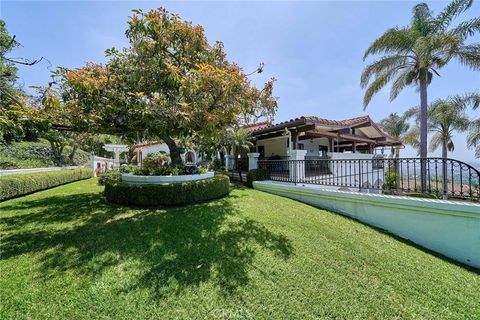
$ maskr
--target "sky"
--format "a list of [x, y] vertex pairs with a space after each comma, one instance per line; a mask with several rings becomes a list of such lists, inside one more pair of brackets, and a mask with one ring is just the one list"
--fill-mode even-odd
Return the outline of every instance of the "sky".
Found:
[[[406, 1], [366, 1], [252, 2], [230, 2], [100, 1], [10, 1], [0, 0], [0, 18], [5, 20], [9, 31], [22, 45], [13, 52], [12, 56], [31, 58], [45, 57], [49, 61], [30, 67], [19, 67], [20, 82], [27, 90], [30, 85], [46, 85], [50, 79], [50, 71], [59, 66], [70, 68], [80, 67], [89, 61], [104, 62], [104, 50], [113, 47], [121, 48], [128, 45], [124, 34], [132, 8], [140, 8], [145, 10], [162, 6], [186, 20], [203, 26], [210, 44], [218, 40], [223, 42], [229, 59], [239, 64], [247, 72], [254, 71], [260, 62], [266, 65], [263, 73], [252, 76], [252, 81], [259, 86], [271, 77], [276, 77], [274, 95], [278, 97], [279, 108], [274, 121], [279, 122], [302, 116], [314, 115], [323, 118], [338, 120], [369, 114], [374, 121], [379, 121], [393, 111], [400, 113], [419, 104], [419, 93], [413, 88], [406, 88], [395, 101], [390, 102], [388, 87], [380, 92], [364, 111], [362, 103], [364, 91], [359, 84], [360, 75], [367, 63], [361, 59], [368, 45], [390, 27], [408, 25], [411, 17], [411, 9], [418, 2]], [[470, 70], [454, 62], [441, 70], [440, 74], [429, 87], [429, 99], [441, 98], [453, 94], [480, 91], [480, 72]], [[467, 149], [466, 134], [455, 133], [455, 151], [449, 156], [469, 162], [474, 162], [474, 152]], [[458, 21], [480, 15], [480, 1], [477, 1]], [[428, 1], [430, 8], [438, 13], [448, 2], [440, 1]], [[416, 152], [408, 146], [401, 154], [405, 156], [415, 156]], [[479, 109], [468, 113], [473, 117], [480, 117]], [[468, 42], [480, 42], [478, 34]], [[441, 156], [438, 149], [432, 156]]]

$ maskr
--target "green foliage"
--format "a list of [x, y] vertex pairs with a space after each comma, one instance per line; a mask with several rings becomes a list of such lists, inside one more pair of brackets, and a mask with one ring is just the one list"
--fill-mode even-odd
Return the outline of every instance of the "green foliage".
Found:
[[90, 158], [90, 154], [80, 149], [75, 154], [73, 161], [70, 161], [69, 156], [71, 150], [71, 146], [66, 146], [63, 150], [61, 158], [57, 159], [52, 150], [50, 144], [41, 138], [39, 141], [31, 142], [26, 141], [14, 142], [8, 145], [0, 144], [0, 169], [10, 169], [33, 168], [72, 165], [84, 165], [88, 163]]
[[164, 206], [183, 205], [191, 203], [196, 203], [221, 197], [229, 193], [230, 189], [228, 176], [216, 175], [214, 178], [202, 180], [186, 182], [166, 184], [134, 185], [121, 182], [118, 183], [106, 184], [105, 189], [105, 193], [106, 199], [110, 202], [123, 205], [148, 206]]
[[220, 171], [224, 169], [224, 165], [220, 159], [216, 157], [209, 163], [208, 168], [211, 171]]
[[142, 165], [142, 169], [149, 172], [153, 172], [168, 163], [168, 157], [165, 153], [161, 152], [159, 152], [155, 154], [150, 154], [144, 158]]
[[398, 173], [391, 171], [385, 175], [385, 179], [384, 183], [383, 188], [387, 190], [396, 190], [397, 188], [397, 182], [400, 178], [400, 176]]
[[0, 177], [0, 201], [21, 196], [38, 191], [58, 186], [64, 184], [79, 180], [91, 178], [92, 176], [92, 170], [88, 168], [83, 169], [78, 169], [58, 171], [37, 173], [12, 175]]
[[180, 164], [176, 165], [172, 164], [168, 164], [169, 157], [163, 152], [159, 152], [155, 154], [150, 154], [143, 160], [142, 167], [138, 167], [132, 168], [131, 173], [138, 175], [148, 175], [152, 176], [169, 175], [187, 175], [192, 174], [203, 173], [207, 171], [205, 168], [192, 165], [188, 165]]
[[126, 35], [130, 46], [124, 50], [110, 49], [106, 51], [107, 61], [105, 66], [91, 63], [82, 68], [62, 73], [62, 82], [65, 89], [63, 97], [67, 104], [71, 101], [79, 101], [83, 109], [82, 114], [93, 114], [103, 133], [136, 135], [143, 136], [146, 132], [150, 138], [163, 140], [170, 149], [171, 162], [176, 165], [182, 163], [177, 144], [178, 139], [194, 138], [205, 141], [217, 140], [226, 127], [261, 117], [272, 118], [277, 108], [276, 98], [272, 96], [274, 79], [269, 80], [261, 89], [255, 88], [248, 77], [237, 64], [228, 61], [221, 42], [209, 45], [202, 27], [183, 20], [163, 8], [145, 12], [136, 9], [129, 20]]
[[121, 181], [121, 177], [122, 173], [120, 170], [116, 169], [111, 169], [104, 172], [98, 177], [98, 181], [99, 185], [103, 185], [103, 186], [109, 183], [111, 184], [116, 183]]
[[247, 175], [247, 179], [246, 184], [248, 187], [253, 187], [253, 182], [255, 181], [259, 181], [268, 180], [269, 178], [268, 172], [266, 170], [259, 168], [257, 169], [255, 169], [248, 171]]

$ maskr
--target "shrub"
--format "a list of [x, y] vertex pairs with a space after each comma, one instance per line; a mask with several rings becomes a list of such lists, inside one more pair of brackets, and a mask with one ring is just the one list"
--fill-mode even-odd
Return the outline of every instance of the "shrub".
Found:
[[217, 175], [210, 179], [200, 180], [180, 183], [162, 184], [154, 184], [134, 185], [123, 182], [109, 183], [106, 184], [104, 194], [108, 202], [124, 205], [147, 206], [163, 206], [182, 205], [200, 202], [221, 197], [229, 193], [229, 177], [222, 175]]
[[116, 169], [112, 169], [102, 173], [99, 177], [98, 184], [101, 185], [106, 185], [107, 183], [111, 183], [120, 182], [121, 180], [121, 176], [122, 172], [120, 170]]
[[143, 161], [142, 167], [146, 170], [150, 172], [152, 172], [168, 163], [168, 161], [169, 157], [163, 152], [159, 152], [154, 154], [148, 154]]
[[54, 187], [79, 180], [91, 178], [92, 176], [92, 169], [89, 168], [79, 169], [56, 171], [25, 174], [19, 174], [0, 177], [0, 201], [21, 196], [38, 191]]
[[253, 187], [253, 182], [256, 181], [260, 181], [269, 179], [269, 177], [268, 172], [264, 169], [253, 169], [247, 172], [247, 180], [246, 185], [250, 187]]
[[210, 163], [208, 166], [208, 169], [212, 171], [220, 171], [224, 169], [224, 166], [220, 159], [219, 159], [215, 157]]
[[198, 167], [194, 165], [186, 166], [188, 165], [179, 165], [175, 166], [166, 164], [167, 165], [163, 165], [155, 167], [150, 166], [146, 167], [145, 166], [138, 168], [138, 167], [132, 170], [132, 173], [136, 175], [158, 176], [179, 175], [189, 175], [194, 174], [203, 173], [207, 172], [207, 169], [202, 167]]
[[400, 177], [400, 175], [395, 172], [388, 172], [385, 176], [385, 181], [383, 187], [383, 188], [387, 190], [396, 190], [397, 188], [397, 181], [399, 181]]

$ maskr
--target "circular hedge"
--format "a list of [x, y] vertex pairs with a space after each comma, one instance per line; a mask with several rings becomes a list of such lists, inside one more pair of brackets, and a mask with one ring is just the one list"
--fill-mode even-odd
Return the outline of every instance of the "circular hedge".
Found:
[[109, 183], [106, 184], [104, 194], [108, 202], [124, 205], [147, 206], [151, 207], [156, 206], [168, 206], [181, 205], [195, 203], [218, 198], [229, 193], [230, 189], [228, 176], [223, 175], [217, 175], [212, 178], [203, 180], [165, 184], [128, 184], [123, 182]]

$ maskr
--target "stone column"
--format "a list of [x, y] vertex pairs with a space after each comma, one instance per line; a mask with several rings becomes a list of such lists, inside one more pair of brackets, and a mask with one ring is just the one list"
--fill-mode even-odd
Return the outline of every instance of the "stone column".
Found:
[[260, 153], [247, 153], [248, 159], [249, 157], [249, 161], [248, 170], [258, 169], [258, 160]]
[[226, 156], [225, 154], [225, 170], [228, 171], [232, 171], [234, 168], [234, 156], [232, 155], [227, 154]]
[[308, 150], [290, 150], [288, 153], [288, 159], [292, 161], [290, 162], [289, 163], [289, 179], [293, 182], [297, 183], [298, 182], [302, 182], [305, 178], [305, 158], [307, 151]]
[[120, 166], [120, 150], [116, 149], [114, 149], [114, 155], [115, 153], [114, 160], [114, 168], [119, 168]]

